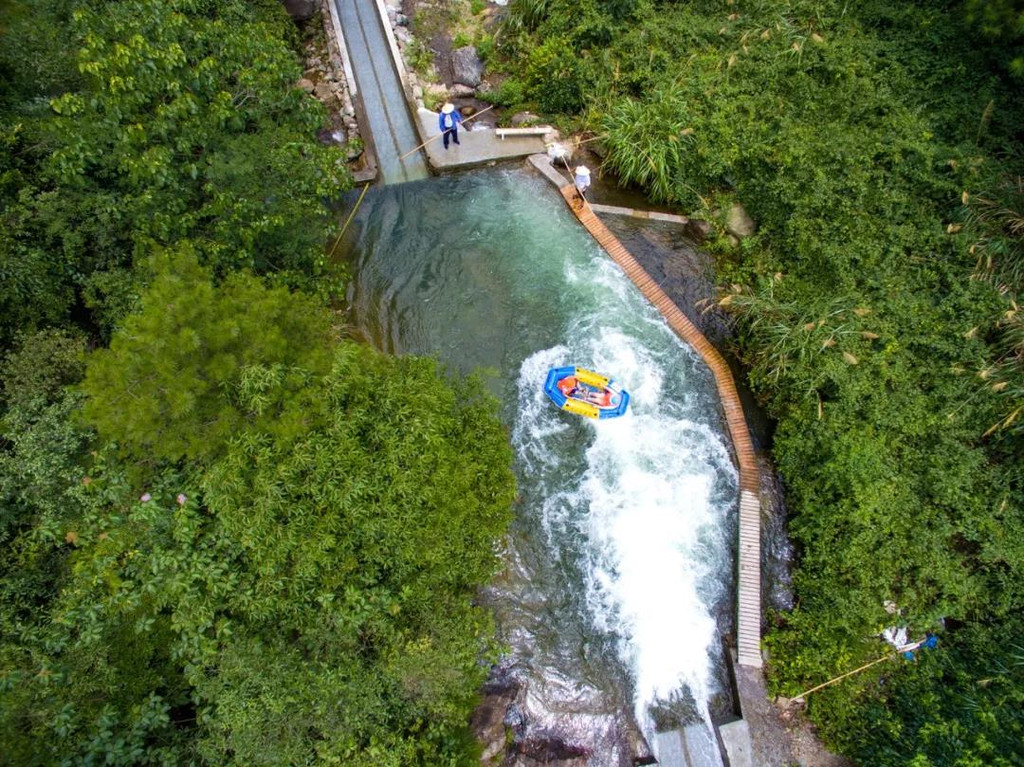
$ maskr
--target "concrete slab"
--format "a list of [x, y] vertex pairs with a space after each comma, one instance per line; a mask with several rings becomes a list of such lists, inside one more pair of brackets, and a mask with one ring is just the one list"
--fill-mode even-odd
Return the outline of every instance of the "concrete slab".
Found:
[[768, 697], [763, 675], [760, 669], [738, 665], [734, 665], [736, 684], [737, 702], [742, 712], [743, 720], [747, 726], [750, 743], [751, 761], [758, 767], [786, 767], [795, 763], [790, 735]]
[[553, 165], [549, 156], [546, 153], [542, 154], [537, 154], [529, 156], [529, 163], [539, 171], [555, 186], [560, 189], [568, 183], [571, 183], [571, 179], [568, 179], [559, 172]]
[[708, 725], [702, 723], [686, 726], [683, 731], [683, 739], [689, 763], [693, 767], [724, 767], [716, 737]]
[[627, 216], [632, 217], [678, 224], [683, 225], [689, 223], [689, 219], [683, 216], [655, 211], [650, 211], [638, 209], [592, 203], [591, 206], [595, 212], [601, 214]]
[[749, 726], [743, 719], [718, 726], [718, 731], [725, 748], [727, 762], [730, 767], [754, 767], [752, 759], [752, 749]]
[[654, 738], [653, 748], [659, 767], [689, 767], [686, 757], [681, 731], [675, 730], [657, 733]]
[[460, 145], [451, 144], [447, 152], [444, 148], [438, 123], [438, 113], [422, 108], [417, 110], [417, 127], [422, 141], [434, 138], [425, 148], [428, 161], [431, 167], [440, 172], [482, 165], [491, 162], [516, 158], [545, 152], [545, 142], [539, 136], [519, 136], [499, 139], [493, 129], [481, 129], [477, 130], [459, 129]]

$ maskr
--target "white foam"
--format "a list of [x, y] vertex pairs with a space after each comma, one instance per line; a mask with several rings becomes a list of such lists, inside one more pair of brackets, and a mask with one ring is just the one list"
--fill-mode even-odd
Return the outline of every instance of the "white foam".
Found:
[[[551, 546], [559, 546], [570, 535], [580, 536], [588, 618], [598, 630], [619, 636], [620, 656], [635, 678], [637, 718], [650, 731], [648, 706], [686, 685], [702, 712], [714, 690], [710, 656], [717, 652], [716, 627], [709, 606], [719, 599], [731, 576], [731, 559], [723, 530], [730, 504], [712, 500], [716, 477], [734, 473], [723, 439], [705, 424], [687, 419], [685, 402], [665, 400], [665, 369], [659, 360], [660, 352], [681, 353], [680, 349], [653, 350], [616, 327], [600, 327], [600, 318], [578, 317], [568, 336], [575, 341], [531, 355], [521, 367], [519, 385], [521, 410], [513, 436], [517, 451], [534, 478], [550, 490], [541, 501], [541, 523]], [[591, 423], [592, 441], [584, 453], [585, 467], [580, 477], [567, 476], [564, 445], [569, 416], [554, 407], [541, 391], [548, 367], [575, 363], [612, 375], [632, 393], [631, 408], [624, 417]]]

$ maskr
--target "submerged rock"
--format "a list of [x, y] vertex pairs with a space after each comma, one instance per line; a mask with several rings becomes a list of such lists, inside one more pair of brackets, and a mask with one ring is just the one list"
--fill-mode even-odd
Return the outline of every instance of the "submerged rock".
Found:
[[484, 696], [472, 719], [473, 732], [484, 745], [485, 759], [493, 759], [504, 752], [504, 764], [510, 767], [530, 767], [537, 764], [556, 764], [560, 767], [629, 767], [652, 763], [653, 754], [631, 716], [597, 689], [579, 681], [567, 679], [550, 669], [543, 672], [507, 658], [494, 668], [483, 690]]
[[456, 83], [448, 90], [449, 97], [453, 99], [466, 98], [472, 98], [475, 94], [475, 90], [472, 86]]
[[513, 127], [523, 127], [537, 123], [538, 117], [532, 113], [527, 111], [515, 113], [512, 117], [510, 121]]

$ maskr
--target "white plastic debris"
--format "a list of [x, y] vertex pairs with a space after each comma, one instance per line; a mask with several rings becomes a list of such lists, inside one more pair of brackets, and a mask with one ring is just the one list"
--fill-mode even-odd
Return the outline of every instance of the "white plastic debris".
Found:
[[552, 161], [567, 160], [571, 155], [571, 149], [558, 142], [550, 144], [547, 148], [547, 155]]
[[908, 636], [906, 627], [894, 627], [884, 629], [882, 633], [882, 638], [891, 645], [896, 648], [902, 648], [908, 644]]

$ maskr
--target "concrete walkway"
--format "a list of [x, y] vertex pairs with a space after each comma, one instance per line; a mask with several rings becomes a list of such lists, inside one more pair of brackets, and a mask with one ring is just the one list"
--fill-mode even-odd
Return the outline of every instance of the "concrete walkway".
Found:
[[421, 108], [417, 110], [417, 127], [422, 141], [433, 139], [425, 148], [429, 165], [434, 169], [441, 172], [478, 166], [497, 161], [517, 158], [545, 152], [544, 140], [538, 136], [514, 136], [503, 139], [498, 137], [494, 129], [473, 129], [472, 121], [467, 127], [459, 130], [460, 145], [451, 144], [445, 151], [438, 122], [438, 113]]

